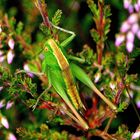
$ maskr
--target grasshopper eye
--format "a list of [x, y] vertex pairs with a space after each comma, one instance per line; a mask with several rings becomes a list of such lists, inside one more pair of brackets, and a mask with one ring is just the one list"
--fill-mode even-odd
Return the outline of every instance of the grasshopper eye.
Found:
[[45, 51], [48, 51], [48, 49], [49, 48], [45, 47]]

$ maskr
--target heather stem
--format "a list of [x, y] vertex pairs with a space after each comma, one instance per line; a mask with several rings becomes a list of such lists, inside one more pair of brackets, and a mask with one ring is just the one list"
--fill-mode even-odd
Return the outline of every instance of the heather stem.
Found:
[[113, 113], [113, 114], [109, 120], [104, 130], [105, 133], [107, 133], [109, 128], [110, 128], [110, 126], [114, 118], [116, 113]]
[[102, 57], [103, 53], [104, 43], [100, 41], [97, 45], [97, 49], [98, 57], [98, 64], [101, 65], [102, 61]]

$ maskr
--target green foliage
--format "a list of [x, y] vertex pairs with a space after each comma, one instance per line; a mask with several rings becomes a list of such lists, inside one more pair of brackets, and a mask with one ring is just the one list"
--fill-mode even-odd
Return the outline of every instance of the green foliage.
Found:
[[23, 26], [24, 26], [22, 22], [20, 22], [17, 24], [16, 33], [20, 35], [21, 35], [21, 34], [23, 30]]
[[35, 97], [36, 95], [37, 87], [35, 83], [32, 83], [32, 82], [31, 78], [30, 78], [25, 75], [19, 74], [11, 75], [9, 71], [6, 69], [1, 67], [0, 69], [1, 79], [0, 83], [4, 88], [7, 87], [5, 90], [7, 90], [4, 92], [8, 91], [6, 92], [9, 93], [9, 96], [6, 97], [12, 96], [12, 97], [16, 95], [18, 95], [22, 97], [23, 98], [25, 97], [25, 93], [27, 93], [31, 94], [32, 97]]
[[51, 34], [50, 30], [48, 30], [44, 24], [40, 24], [39, 29], [40, 27], [40, 30], [44, 33], [47, 38], [51, 36]]
[[130, 140], [131, 138], [131, 132], [129, 131], [128, 130], [127, 126], [123, 125], [121, 125], [120, 127], [119, 125], [118, 132], [117, 130], [116, 134], [127, 140]]
[[61, 139], [65, 140], [69, 139], [68, 138], [67, 132], [63, 131], [61, 133], [55, 130], [53, 130], [49, 129], [49, 128], [46, 124], [42, 124], [40, 127], [40, 131], [38, 132], [37, 132], [33, 130], [28, 130], [24, 128], [17, 128], [17, 132], [22, 138], [24, 140], [28, 139], [29, 140], [36, 140], [40, 139], [47, 140], [51, 139], [49, 140], [55, 140], [53, 139], [58, 140], [63, 140]]
[[95, 19], [99, 17], [99, 12], [97, 6], [94, 2], [93, 0], [87, 0], [87, 3], [88, 5], [95, 17]]
[[[77, 130], [82, 130], [68, 113], [72, 114], [72, 112], [65, 103], [66, 98], [61, 99], [58, 95], [59, 90], [66, 91], [66, 86], [62, 85], [62, 78], [63, 76], [61, 71], [53, 72], [55, 67], [53, 61], [54, 55], [50, 56], [44, 54], [44, 45], [47, 39], [52, 38], [58, 43], [67, 38], [69, 36], [53, 27], [47, 27], [42, 20], [40, 12], [32, 1], [24, 0], [20, 1], [0, 0], [0, 84], [0, 139], [8, 139], [9, 133], [14, 134], [19, 139], [29, 139], [33, 140], [44, 139], [56, 139], [61, 140], [74, 139], [90, 139], [95, 136], [99, 136], [105, 139], [119, 139], [130, 140], [132, 135], [129, 129], [133, 126], [129, 126], [129, 124], [123, 125], [123, 112], [127, 109], [130, 102], [127, 92], [131, 93], [136, 104], [139, 102], [140, 98], [139, 90], [140, 80], [138, 59], [140, 54], [139, 43], [139, 39], [135, 40], [135, 47], [132, 53], [126, 52], [125, 46], [115, 47], [114, 42], [115, 35], [121, 26], [123, 20], [127, 18], [128, 12], [123, 7], [123, 1], [105, 0], [107, 1], [99, 0], [100, 1], [87, 0], [87, 6], [85, 1], [74, 1], [69, 0], [65, 1], [48, 1], [46, 7], [45, 0], [41, 0], [43, 3], [43, 8], [44, 12], [47, 12], [48, 18], [51, 23], [57, 26], [61, 25], [62, 28], [74, 31], [76, 35], [75, 39], [70, 44], [68, 49], [62, 48], [69, 62], [73, 68], [73, 75], [76, 75], [74, 81], [83, 102], [86, 108], [86, 111], [80, 110], [77, 111], [84, 119], [91, 129], [85, 133]], [[109, 126], [111, 131], [104, 132], [99, 126], [103, 127], [103, 122], [113, 116], [114, 112], [99, 98], [90, 90], [86, 87], [90, 85], [94, 81], [100, 91], [117, 106], [117, 112], [121, 112], [118, 117], [117, 113], [114, 115], [119, 118], [113, 120], [114, 126], [113, 132], [111, 129], [113, 125], [112, 122]], [[52, 68], [50, 75], [41, 74], [43, 72], [47, 72], [48, 67], [44, 66], [42, 68], [42, 63], [49, 64]], [[2, 122], [2, 115], [7, 119], [9, 125], [9, 129], [6, 129]], [[10, 65], [8, 63], [8, 54], [10, 51], [15, 55]], [[54, 87], [46, 91], [51, 76]], [[32, 109], [36, 103], [38, 96], [43, 93], [35, 110], [33, 112]], [[14, 39], [14, 47], [12, 50], [9, 46], [9, 40]], [[97, 60], [102, 49], [101, 63]], [[29, 68], [28, 72], [22, 71], [25, 65]], [[7, 109], [7, 106], [9, 102], [13, 102], [13, 106]], [[77, 81], [83, 77], [82, 82]], [[128, 121], [132, 121], [133, 116], [128, 120]], [[136, 0], [132, 0], [133, 4], [137, 1]], [[91, 40], [91, 36], [94, 41], [94, 44]], [[70, 131], [71, 128], [74, 132], [74, 134]], [[135, 114], [126, 114], [129, 116]], [[29, 71], [33, 71], [33, 75]], [[44, 58], [48, 58], [44, 61], [43, 63]], [[90, 31], [91, 25], [93, 27]], [[86, 77], [88, 73], [89, 78]], [[87, 84], [85, 87], [83, 83]], [[119, 121], [122, 125], [118, 124]], [[90, 9], [91, 13], [88, 10]]]
[[52, 18], [52, 23], [57, 26], [58, 26], [60, 22], [62, 14], [62, 10], [60, 10], [58, 9], [55, 13], [53, 17]]
[[[110, 7], [109, 5], [104, 5], [104, 4], [103, 1], [98, 2], [98, 8], [97, 6], [94, 2], [93, 0], [87, 0], [87, 3], [93, 15], [93, 19], [95, 23], [96, 27], [96, 30], [95, 28], [91, 29], [91, 31], [90, 32], [93, 39], [97, 44], [101, 41], [105, 41], [107, 40], [107, 36], [110, 30], [110, 25], [111, 21], [109, 17], [111, 16], [111, 12]], [[104, 9], [103, 7], [104, 6]]]
[[120, 103], [118, 108], [118, 112], [122, 112], [128, 107], [128, 103], [124, 102]]

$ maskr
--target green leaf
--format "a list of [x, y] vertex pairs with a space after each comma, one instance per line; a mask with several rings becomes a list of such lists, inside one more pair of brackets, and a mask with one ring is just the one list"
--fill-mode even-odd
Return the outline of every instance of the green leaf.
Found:
[[23, 23], [21, 22], [20, 21], [17, 25], [16, 32], [19, 36], [22, 32], [23, 28]]
[[131, 54], [129, 56], [132, 58], [134, 58], [140, 55], [140, 48], [135, 48]]
[[94, 0], [87, 0], [87, 2], [88, 6], [95, 17], [97, 18], [99, 14], [99, 9], [98, 11], [96, 4], [92, 1]]
[[57, 26], [59, 25], [61, 18], [62, 12], [59, 8], [55, 13], [52, 19], [52, 23]]
[[100, 37], [98, 32], [96, 31], [98, 30], [92, 29], [91, 28], [90, 32], [93, 39], [96, 43], [99, 41]]
[[42, 25], [41, 23], [39, 27], [41, 31], [45, 34], [46, 38], [49, 37], [51, 37], [51, 32], [42, 22]]
[[105, 18], [109, 17], [113, 14], [111, 14], [111, 10], [109, 5], [106, 5], [104, 8], [104, 10]]

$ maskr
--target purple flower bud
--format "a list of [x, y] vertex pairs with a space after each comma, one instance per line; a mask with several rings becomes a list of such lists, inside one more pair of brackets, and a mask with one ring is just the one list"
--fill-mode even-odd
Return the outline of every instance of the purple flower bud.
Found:
[[120, 46], [125, 39], [125, 36], [121, 34], [117, 35], [115, 42], [115, 46]]
[[101, 76], [100, 72], [99, 74], [98, 72], [95, 76], [94, 82], [97, 83], [99, 80]]
[[2, 116], [1, 115], [1, 120], [0, 121], [3, 126], [7, 129], [9, 128], [9, 124], [6, 118]]
[[134, 7], [137, 13], [138, 11], [139, 13], [140, 8], [137, 2], [135, 5], [134, 3]]
[[128, 19], [129, 20], [127, 20], [129, 24], [133, 24], [137, 22], [138, 20], [138, 16], [135, 12], [134, 14], [131, 14]]
[[5, 105], [5, 100], [1, 100], [0, 103], [0, 109], [4, 107]]
[[111, 82], [110, 84], [110, 88], [113, 90], [114, 90], [116, 86], [115, 85], [115, 84]]
[[129, 5], [131, 4], [131, 0], [124, 0], [124, 8], [127, 9], [128, 9]]
[[138, 32], [139, 28], [139, 27], [138, 23], [134, 23], [136, 24], [133, 24], [131, 30], [134, 34]]
[[139, 40], [140, 38], [140, 30], [138, 30], [138, 32], [136, 34]]
[[130, 14], [134, 12], [134, 8], [133, 5], [129, 5], [128, 10]]
[[130, 26], [126, 20], [124, 23], [123, 21], [122, 27], [121, 25], [120, 31], [124, 33], [128, 31], [130, 28]]
[[7, 60], [8, 64], [11, 64], [15, 55], [14, 54], [12, 50], [9, 50], [7, 54]]
[[17, 140], [17, 139], [14, 134], [10, 133], [9, 132], [7, 140]]
[[9, 101], [8, 102], [6, 106], [6, 109], [10, 109], [14, 103], [15, 102]]
[[4, 52], [0, 50], [0, 55], [1, 57], [4, 53]]
[[3, 86], [0, 86], [0, 91], [4, 90], [3, 89]]
[[140, 100], [136, 102], [137, 108], [139, 108], [140, 110]]
[[11, 39], [13, 38], [9, 39], [8, 44], [10, 48], [10, 49], [14, 49], [14, 47], [15, 43], [13, 39]]
[[29, 66], [27, 65], [29, 64], [24, 64], [23, 68], [24, 68], [25, 71], [29, 72], [30, 70]]
[[35, 76], [31, 73], [30, 74], [30, 69], [28, 65], [29, 64], [24, 64], [24, 66], [23, 67], [26, 72], [28, 72], [28, 74], [31, 78]]
[[138, 0], [137, 3], [140, 8], [140, 0]]
[[137, 140], [135, 139], [140, 138], [140, 130], [138, 131], [136, 131], [132, 136], [132, 140]]
[[132, 42], [133, 44], [134, 40], [134, 34], [130, 31], [129, 31], [126, 36], [126, 38], [128, 42]]
[[1, 63], [5, 60], [6, 56], [0, 56], [0, 63]]
[[133, 42], [126, 42], [126, 48], [129, 53], [131, 53], [134, 47], [134, 46]]

